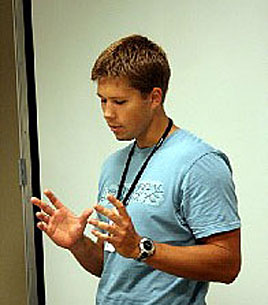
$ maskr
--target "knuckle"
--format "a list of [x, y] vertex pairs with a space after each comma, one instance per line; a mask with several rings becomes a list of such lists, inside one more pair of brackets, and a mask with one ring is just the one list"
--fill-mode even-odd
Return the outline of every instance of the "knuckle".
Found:
[[127, 236], [127, 232], [124, 230], [123, 229], [120, 233], [119, 240], [122, 244], [125, 240]]
[[120, 209], [121, 207], [121, 209], [125, 210], [125, 208], [124, 204], [120, 201], [118, 201], [118, 205]]
[[125, 230], [129, 230], [132, 226], [132, 222], [131, 222], [130, 218], [126, 219], [125, 220], [123, 223], [123, 226]]

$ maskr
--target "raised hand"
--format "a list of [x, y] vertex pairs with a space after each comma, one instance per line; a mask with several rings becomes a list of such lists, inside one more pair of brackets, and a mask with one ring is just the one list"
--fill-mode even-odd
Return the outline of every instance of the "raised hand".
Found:
[[88, 217], [92, 214], [93, 210], [91, 209], [86, 209], [79, 217], [73, 214], [66, 206], [62, 204], [50, 190], [45, 190], [44, 193], [50, 201], [53, 204], [54, 208], [50, 206], [46, 203], [35, 197], [31, 197], [31, 202], [40, 208], [43, 212], [37, 212], [36, 215], [40, 222], [38, 222], [37, 227], [41, 230], [45, 232], [58, 246], [69, 249], [75, 247], [77, 243], [83, 239], [83, 233], [86, 226]]
[[106, 198], [114, 205], [115, 209], [107, 209], [100, 205], [97, 205], [94, 207], [97, 212], [109, 218], [111, 222], [110, 224], [100, 221], [96, 219], [91, 219], [87, 222], [100, 229], [107, 231], [108, 234], [103, 234], [96, 230], [92, 230], [92, 232], [99, 240], [106, 241], [112, 244], [118, 253], [123, 256], [130, 258], [134, 258], [138, 257], [139, 251], [139, 244], [141, 237], [137, 233], [123, 203], [117, 200], [114, 196], [110, 195]]

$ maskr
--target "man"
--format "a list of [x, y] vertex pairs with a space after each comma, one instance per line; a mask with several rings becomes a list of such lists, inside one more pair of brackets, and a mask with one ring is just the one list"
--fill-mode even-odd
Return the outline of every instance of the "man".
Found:
[[[31, 201], [42, 209], [37, 215], [40, 220], [38, 227], [45, 232], [58, 245], [70, 250], [82, 266], [91, 273], [101, 278], [95, 304], [110, 305], [146, 305], [153, 304], [204, 305], [209, 281], [231, 283], [236, 277], [240, 269], [240, 222], [237, 212], [237, 204], [229, 161], [223, 153], [212, 147], [189, 132], [176, 126], [166, 115], [163, 106], [170, 75], [170, 68], [164, 51], [157, 45], [146, 38], [138, 35], [133, 35], [115, 42], [100, 55], [92, 69], [92, 79], [98, 83], [98, 91], [105, 120], [118, 140], [136, 140], [132, 144], [111, 155], [103, 165], [99, 186], [98, 204], [92, 209], [85, 210], [78, 218], [48, 190], [44, 192], [54, 206], [54, 208], [34, 197]], [[87, 222], [96, 227], [92, 232], [97, 238], [96, 243], [83, 234]], [[97, 213], [98, 219], [89, 218], [92, 214], [94, 209]]]

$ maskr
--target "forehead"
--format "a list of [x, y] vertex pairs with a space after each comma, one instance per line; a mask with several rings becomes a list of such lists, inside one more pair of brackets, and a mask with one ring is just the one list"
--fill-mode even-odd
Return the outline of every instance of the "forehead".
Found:
[[97, 93], [99, 96], [113, 98], [124, 97], [135, 94], [139, 94], [139, 91], [135, 89], [130, 86], [128, 81], [126, 78], [112, 77], [101, 77], [97, 82]]

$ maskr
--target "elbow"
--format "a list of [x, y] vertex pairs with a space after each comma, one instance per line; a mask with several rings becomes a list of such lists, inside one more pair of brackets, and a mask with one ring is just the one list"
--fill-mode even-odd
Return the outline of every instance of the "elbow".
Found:
[[224, 277], [221, 282], [228, 285], [233, 283], [235, 281], [238, 276], [241, 269], [241, 260], [240, 258], [238, 259], [230, 265], [229, 264], [229, 268], [226, 268], [226, 272], [224, 272]]
[[226, 284], [227, 285], [232, 284], [234, 282], [238, 275], [238, 273], [234, 273], [236, 274], [231, 274], [225, 277], [222, 281], [222, 283]]
[[237, 278], [240, 271], [240, 269], [238, 269], [238, 270], [229, 274], [228, 277], [227, 276], [224, 282], [224, 283], [228, 285], [228, 284], [232, 284], [236, 279]]

